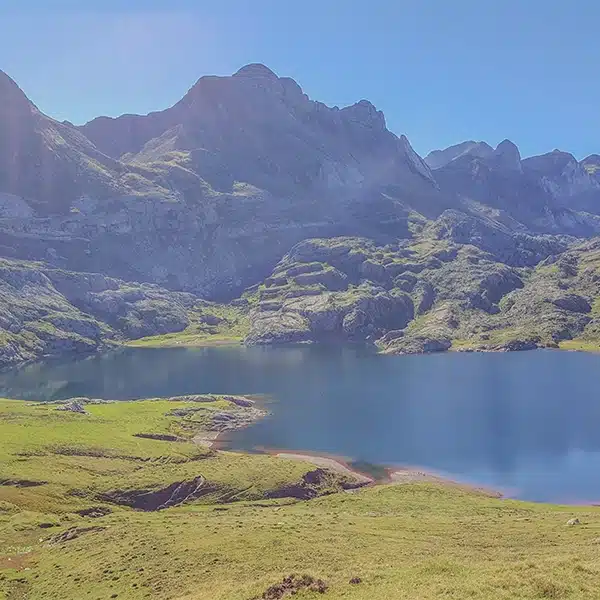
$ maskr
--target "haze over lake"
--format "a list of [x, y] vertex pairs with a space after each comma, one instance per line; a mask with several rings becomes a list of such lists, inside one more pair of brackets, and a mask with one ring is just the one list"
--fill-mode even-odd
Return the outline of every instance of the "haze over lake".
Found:
[[470, 482], [490, 486], [511, 496], [532, 500], [566, 502], [600, 502], [600, 399], [597, 392], [600, 381], [600, 355], [552, 351], [477, 354], [451, 353], [421, 356], [379, 356], [359, 347], [305, 347], [281, 348], [130, 349], [82, 359], [38, 363], [0, 374], [0, 396], [47, 400], [83, 396], [116, 399], [168, 396], [198, 393], [266, 394], [271, 416], [251, 427], [234, 433], [229, 442], [232, 448], [250, 450], [257, 447], [333, 454], [377, 464], [420, 467]]

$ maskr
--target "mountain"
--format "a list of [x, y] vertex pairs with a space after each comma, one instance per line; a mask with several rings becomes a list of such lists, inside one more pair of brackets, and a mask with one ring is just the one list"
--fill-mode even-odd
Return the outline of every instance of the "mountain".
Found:
[[493, 148], [484, 142], [466, 141], [461, 143], [451, 146], [443, 150], [435, 150], [429, 153], [424, 159], [425, 163], [433, 170], [443, 167], [454, 160], [465, 155], [484, 158], [493, 154]]
[[[481, 327], [502, 328], [503, 298], [529, 281], [519, 269], [531, 274], [543, 261], [554, 260], [583, 239], [600, 234], [600, 157], [594, 154], [579, 163], [570, 153], [556, 151], [523, 159], [517, 146], [507, 139], [494, 148], [485, 142], [469, 141], [419, 157], [405, 136], [388, 131], [384, 115], [365, 99], [345, 108], [330, 107], [309, 98], [294, 80], [279, 76], [262, 64], [250, 64], [229, 77], [203, 76], [175, 106], [146, 115], [101, 116], [80, 127], [44, 116], [8, 76], [0, 72], [0, 287], [5, 309], [0, 315], [0, 340], [12, 348], [0, 363], [84, 348], [95, 349], [117, 341], [157, 333], [175, 332], [193, 326], [199, 300], [229, 301], [247, 290], [238, 302], [250, 327], [247, 343], [271, 343], [287, 339], [374, 339], [388, 332], [407, 329], [443, 317], [443, 335], [430, 345], [422, 341], [391, 344], [399, 351], [447, 347], [454, 335], [475, 336]], [[552, 330], [544, 339], [547, 344], [582, 332], [584, 317], [567, 328]], [[529, 316], [536, 304], [528, 301], [520, 312]]]
[[183, 99], [170, 109], [145, 116], [126, 115], [117, 119], [97, 118], [80, 129], [99, 149], [116, 159], [145, 164], [163, 160], [174, 152], [185, 152], [190, 168], [217, 190], [230, 193], [235, 182], [243, 182], [274, 194], [291, 194], [298, 196], [308, 192], [325, 193], [359, 185], [364, 187], [415, 179], [414, 185], [433, 181], [429, 169], [410, 147], [406, 138], [398, 138], [386, 129], [384, 115], [365, 99], [344, 109], [331, 108], [310, 100], [292, 79], [278, 77], [264, 65], [248, 65], [230, 77], [202, 77]]
[[[407, 234], [410, 205], [419, 201], [421, 213], [438, 214], [441, 198], [431, 172], [405, 139], [386, 130], [384, 116], [365, 100], [341, 109], [310, 100], [293, 80], [281, 78], [262, 65], [249, 65], [230, 77], [202, 77], [178, 104], [164, 111], [144, 116], [128, 115], [115, 119], [99, 118], [78, 129], [43, 116], [23, 97], [27, 122], [8, 140], [7, 151], [20, 148], [28, 136], [56, 162], [48, 167], [52, 180], [60, 181], [69, 193], [55, 187], [35, 193], [36, 177], [25, 170], [45, 161], [29, 154], [20, 170], [31, 189], [5, 185], [3, 190], [22, 197], [35, 214], [14, 220], [0, 228], [0, 242], [12, 258], [47, 261], [53, 266], [78, 271], [93, 271], [129, 280], [146, 281], [210, 296], [230, 296], [267, 272], [290, 246], [306, 237], [357, 234], [381, 238]], [[3, 161], [7, 173], [15, 172], [7, 153]], [[2, 108], [7, 125], [13, 118]]]
[[457, 152], [455, 146], [441, 153], [449, 160], [438, 162], [434, 174], [442, 194], [450, 198], [452, 206], [476, 216], [485, 215], [517, 231], [571, 235], [586, 237], [600, 233], [600, 189], [598, 181], [572, 155], [557, 151], [544, 155], [522, 160], [517, 146], [509, 140], [505, 140], [494, 149], [486, 145], [466, 146], [463, 152]]
[[7, 216], [30, 215], [32, 210], [43, 216], [66, 212], [78, 198], [87, 195], [102, 198], [135, 192], [140, 186], [128, 180], [131, 170], [122, 164], [100, 152], [85, 136], [70, 124], [58, 122], [42, 114], [26, 96], [12, 79], [0, 70], [0, 194], [0, 214]]

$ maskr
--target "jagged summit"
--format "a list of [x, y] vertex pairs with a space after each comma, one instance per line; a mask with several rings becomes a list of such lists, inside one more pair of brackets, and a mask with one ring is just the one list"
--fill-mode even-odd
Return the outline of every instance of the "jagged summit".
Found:
[[557, 148], [552, 151], [541, 155], [530, 157], [524, 160], [523, 164], [528, 170], [546, 174], [562, 171], [569, 165], [574, 169], [578, 164], [576, 158], [570, 153], [562, 151]]
[[493, 156], [497, 167], [504, 168], [511, 170], [522, 171], [521, 158], [520, 152], [517, 146], [512, 141], [505, 139], [499, 144], [494, 151]]
[[479, 142], [471, 140], [454, 145], [442, 150], [434, 150], [427, 155], [424, 160], [431, 169], [438, 169], [463, 156], [487, 157], [492, 155], [494, 150], [491, 146], [484, 142]]

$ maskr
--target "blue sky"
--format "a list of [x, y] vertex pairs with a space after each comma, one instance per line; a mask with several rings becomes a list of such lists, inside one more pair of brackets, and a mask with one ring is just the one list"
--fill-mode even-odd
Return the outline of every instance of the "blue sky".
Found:
[[595, 0], [560, 1], [556, 0], [317, 0], [222, 0], [218, 1], [86, 0], [3, 0], [0, 9], [0, 68], [13, 77], [30, 97], [48, 115], [81, 123], [99, 114], [144, 113], [173, 105], [202, 74], [230, 74], [249, 62], [263, 62], [280, 75], [294, 77], [311, 97], [339, 107], [367, 98], [385, 113], [390, 130], [406, 134], [419, 154], [469, 139], [484, 140], [494, 145], [506, 137], [518, 144], [524, 156], [561, 148], [581, 158], [600, 151], [600, 4]]

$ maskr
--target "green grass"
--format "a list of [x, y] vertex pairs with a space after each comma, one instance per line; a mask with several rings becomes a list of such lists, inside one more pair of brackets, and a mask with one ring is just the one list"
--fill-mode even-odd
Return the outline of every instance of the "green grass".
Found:
[[595, 352], [600, 352], [600, 341], [592, 341], [581, 339], [574, 339], [572, 340], [564, 340], [559, 343], [559, 347], [560, 349], [576, 351]]
[[[225, 411], [233, 413], [243, 410], [228, 401], [217, 398], [212, 402], [198, 403], [162, 400], [86, 405], [87, 415], [58, 411], [54, 405], [30, 405], [21, 401], [1, 401], [0, 406], [0, 479], [46, 482], [44, 486], [30, 487], [0, 486], [0, 501], [12, 503], [42, 512], [59, 512], [93, 504], [99, 495], [114, 489], [134, 489], [164, 487], [173, 482], [191, 479], [201, 474], [219, 490], [218, 496], [233, 494], [248, 498], [261, 498], [267, 489], [275, 489], [287, 482], [297, 480], [306, 470], [306, 465], [285, 461], [281, 463], [267, 455], [248, 456], [216, 452], [191, 442], [191, 438], [205, 429], [212, 413]], [[139, 433], [168, 434], [180, 436], [184, 441], [171, 443], [157, 440], [135, 437]], [[192, 407], [199, 410], [186, 418], [167, 416], [173, 408]], [[263, 469], [265, 473], [256, 483], [255, 478]]]
[[[147, 337], [127, 342], [127, 346], [140, 347], [193, 347], [231, 345], [237, 345], [241, 343], [249, 331], [249, 320], [247, 314], [240, 309], [232, 306], [206, 303], [202, 307], [198, 307], [190, 313], [191, 323], [185, 330], [180, 332]], [[222, 321], [216, 325], [208, 325], [200, 321], [202, 315], [210, 315], [218, 318]]]
[[222, 335], [203, 332], [188, 328], [182, 332], [147, 337], [127, 342], [126, 345], [133, 347], [198, 347], [228, 345], [237, 345], [241, 344], [243, 340], [243, 336], [239, 335]]
[[[0, 401], [0, 477], [45, 480], [47, 484], [29, 489], [0, 484], [0, 597], [9, 600], [99, 599], [247, 600], [261, 596], [265, 589], [294, 572], [324, 579], [330, 586], [325, 598], [353, 600], [389, 599], [485, 599], [596, 598], [600, 584], [600, 509], [563, 507], [503, 500], [455, 486], [432, 484], [385, 485], [303, 501], [263, 499], [267, 491], [297, 480], [311, 466], [274, 457], [208, 451], [187, 442], [164, 442], [133, 437], [136, 432], [175, 433], [188, 438], [213, 410], [235, 410], [229, 401], [216, 396], [213, 401], [193, 405], [201, 410], [193, 424], [165, 414], [190, 403], [160, 400], [88, 405], [89, 415], [80, 415], [16, 401]], [[218, 493], [191, 504], [158, 512], [141, 512], [113, 506], [110, 514], [100, 518], [80, 517], [74, 510], [100, 504], [93, 494], [111, 488], [147, 488], [200, 474], [230, 492], [226, 504]], [[54, 542], [56, 535], [73, 528], [99, 527], [68, 542]], [[95, 449], [96, 455], [67, 456], [56, 452], [59, 448]], [[565, 522], [576, 514], [583, 525], [568, 528]], [[356, 576], [363, 581], [356, 586], [348, 582]], [[302, 592], [299, 599], [317, 596]], [[87, 493], [74, 497], [73, 490]]]

